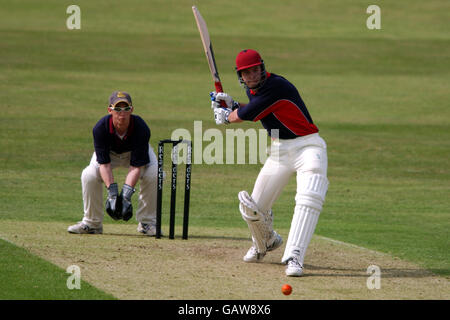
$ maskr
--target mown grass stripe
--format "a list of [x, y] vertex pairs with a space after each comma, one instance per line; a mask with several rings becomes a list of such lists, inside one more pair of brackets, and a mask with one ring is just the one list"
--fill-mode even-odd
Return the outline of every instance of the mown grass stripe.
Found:
[[0, 299], [19, 300], [82, 300], [86, 299], [93, 300], [115, 299], [115, 297], [98, 289], [81, 279], [81, 284], [80, 289], [75, 289], [69, 290], [67, 286], [67, 280], [70, 275], [60, 268], [43, 259], [33, 255], [23, 248], [18, 247], [9, 240], [1, 236], [0, 243]]

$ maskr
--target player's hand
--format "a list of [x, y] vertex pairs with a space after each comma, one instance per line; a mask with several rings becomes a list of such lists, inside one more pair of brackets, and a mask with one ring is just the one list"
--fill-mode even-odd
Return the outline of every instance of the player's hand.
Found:
[[224, 124], [229, 124], [228, 118], [229, 114], [233, 111], [230, 109], [226, 109], [219, 107], [214, 109], [214, 118], [217, 125]]
[[234, 101], [231, 96], [225, 93], [221, 92], [217, 93], [216, 92], [215, 98], [215, 102], [216, 100], [219, 104], [223, 100], [228, 108], [232, 108]]
[[239, 107], [239, 103], [238, 102], [233, 100], [231, 96], [224, 92], [216, 92], [214, 91], [209, 94], [211, 97], [211, 101], [215, 102], [215, 104], [213, 103], [211, 104], [211, 108], [216, 108], [220, 107], [224, 108], [225, 107], [222, 102], [223, 101], [227, 107], [233, 110]]
[[221, 108], [220, 102], [216, 101], [216, 98], [217, 92], [213, 91], [214, 92], [210, 92], [211, 104], [211, 109], [213, 109], [213, 111], [217, 108]]
[[132, 217], [133, 211], [131, 200], [131, 198], [135, 191], [135, 189], [130, 186], [126, 184], [124, 184], [120, 196], [122, 204], [121, 212], [122, 220], [127, 221]]
[[228, 109], [229, 108], [233, 110], [239, 107], [239, 103], [233, 100], [231, 96], [225, 93], [221, 92], [217, 93], [218, 92], [211, 92], [210, 95], [212, 103], [211, 106], [212, 109], [220, 107], [225, 108], [224, 103]]
[[108, 190], [108, 194], [105, 206], [106, 212], [110, 215], [112, 219], [117, 220], [121, 219], [122, 215], [121, 210], [122, 212], [121, 200], [118, 193], [118, 188], [117, 183], [113, 183], [106, 189]]

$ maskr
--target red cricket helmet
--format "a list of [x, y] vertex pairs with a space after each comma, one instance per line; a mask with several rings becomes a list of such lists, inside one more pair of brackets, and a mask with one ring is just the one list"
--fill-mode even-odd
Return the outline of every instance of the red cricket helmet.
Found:
[[[257, 89], [261, 87], [264, 83], [266, 79], [266, 74], [264, 62], [258, 52], [254, 50], [250, 49], [245, 49], [238, 53], [236, 60], [236, 67], [235, 67], [238, 77], [240, 83], [247, 89]], [[253, 88], [248, 88], [242, 78], [241, 73], [242, 70], [250, 68], [257, 65], [261, 65], [261, 80], [257, 87]]]
[[258, 65], [262, 65], [263, 61], [260, 55], [257, 51], [251, 49], [247, 49], [240, 52], [239, 53], [236, 58], [236, 70], [239, 71]]

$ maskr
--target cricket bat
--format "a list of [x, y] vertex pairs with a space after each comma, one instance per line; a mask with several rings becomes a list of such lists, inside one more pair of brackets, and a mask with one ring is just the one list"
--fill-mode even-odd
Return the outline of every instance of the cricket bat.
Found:
[[[221, 82], [218, 72], [216, 64], [213, 50], [212, 45], [206, 23], [196, 6], [193, 6], [192, 9], [197, 25], [200, 35], [205, 53], [208, 63], [209, 67], [215, 86], [216, 92], [223, 92], [223, 88]], [[221, 101], [221, 105], [225, 108], [227, 107], [224, 101]]]

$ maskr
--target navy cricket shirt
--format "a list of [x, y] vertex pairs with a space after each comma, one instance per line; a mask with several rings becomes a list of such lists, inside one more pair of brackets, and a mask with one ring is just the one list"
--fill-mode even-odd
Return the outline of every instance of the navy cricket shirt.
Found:
[[261, 123], [271, 136], [271, 129], [279, 129], [279, 139], [292, 139], [301, 136], [303, 136], [318, 132], [318, 128], [313, 122], [311, 117], [297, 89], [287, 80], [281, 76], [274, 74], [267, 73], [267, 78], [264, 84], [256, 93], [252, 90], [247, 90], [247, 94], [249, 98], [249, 104], [238, 109], [238, 117], [243, 120], [256, 121], [261, 120]]
[[139, 167], [146, 165], [150, 162], [149, 155], [149, 149], [150, 129], [142, 118], [136, 115], [131, 115], [130, 122], [127, 133], [122, 140], [117, 136], [113, 124], [111, 115], [107, 115], [98, 121], [93, 129], [94, 145], [98, 163], [103, 164], [111, 163], [110, 154], [111, 151], [115, 153], [119, 154], [131, 151], [130, 166]]

